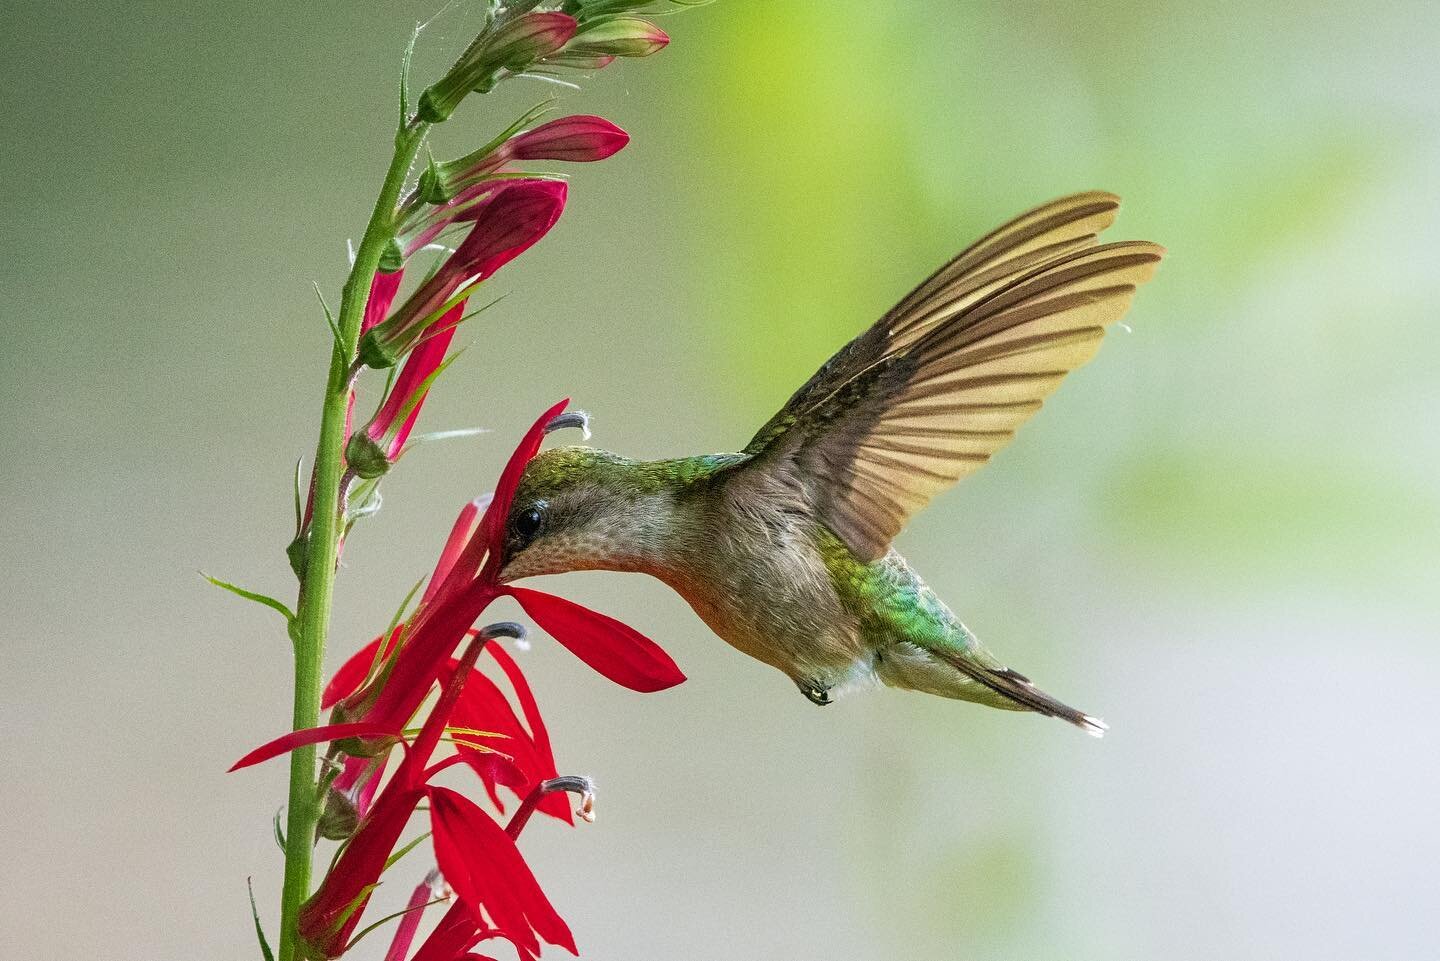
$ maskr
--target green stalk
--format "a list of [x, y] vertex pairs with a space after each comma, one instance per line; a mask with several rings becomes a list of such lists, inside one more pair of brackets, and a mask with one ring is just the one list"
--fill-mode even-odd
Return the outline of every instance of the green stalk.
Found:
[[[430, 125], [416, 119], [398, 129], [392, 159], [343, 290], [337, 326], [339, 335], [334, 345], [324, 396], [320, 433], [315, 460], [314, 505], [297, 617], [299, 628], [295, 642], [293, 730], [315, 727], [319, 721], [323, 660], [332, 606], [341, 526], [340, 502], [343, 467], [344, 424], [350, 383], [349, 377], [370, 288], [384, 250], [393, 235], [395, 210], [408, 171]], [[309, 895], [313, 841], [322, 800], [316, 792], [316, 749], [309, 745], [291, 753], [284, 878], [278, 958], [282, 961], [295, 961], [298, 944], [296, 924], [300, 907]]]

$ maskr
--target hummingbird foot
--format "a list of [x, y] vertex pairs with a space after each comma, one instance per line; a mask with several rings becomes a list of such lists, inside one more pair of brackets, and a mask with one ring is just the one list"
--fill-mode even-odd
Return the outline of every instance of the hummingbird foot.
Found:
[[823, 687], [813, 682], [805, 681], [797, 681], [797, 685], [802, 694], [812, 703], [818, 706], [825, 706], [833, 703], [828, 687]]

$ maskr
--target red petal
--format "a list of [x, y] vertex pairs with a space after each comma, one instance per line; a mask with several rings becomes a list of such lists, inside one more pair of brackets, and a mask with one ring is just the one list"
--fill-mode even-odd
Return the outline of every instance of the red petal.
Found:
[[452, 961], [463, 952], [474, 942], [479, 931], [477, 924], [466, 905], [455, 901], [449, 908], [441, 920], [418, 949], [411, 961]]
[[442, 364], [464, 312], [467, 301], [462, 300], [433, 323], [421, 337], [419, 344], [407, 355], [402, 368], [383, 404], [366, 427], [366, 434], [384, 449], [388, 460], [395, 461], [415, 424], [428, 393], [428, 389], [412, 404], [398, 428], [396, 423], [402, 411], [412, 400], [412, 396]]
[[348, 723], [323, 726], [291, 732], [273, 740], [251, 751], [235, 763], [228, 771], [233, 771], [257, 764], [272, 758], [289, 752], [299, 747], [354, 737], [361, 738], [394, 737], [396, 733], [392, 727], [374, 723]]
[[549, 408], [535, 421], [512, 453], [496, 485], [493, 499], [481, 522], [480, 527], [467, 552], [467, 560], [472, 552], [476, 552], [474, 559], [478, 569], [478, 550], [489, 550], [489, 557], [482, 575], [493, 580], [498, 575], [501, 562], [505, 525], [524, 469], [537, 454], [546, 436], [546, 429], [552, 419], [565, 410], [569, 402], [568, 397]]
[[562, 598], [526, 588], [506, 587], [501, 591], [514, 597], [539, 626], [598, 673], [627, 688], [642, 692], [654, 692], [678, 685], [686, 678], [666, 652], [655, 643], [619, 621]]
[[531, 781], [513, 761], [498, 753], [484, 752], [461, 748], [457, 756], [462, 762], [467, 764], [484, 782], [491, 797], [503, 814], [504, 810], [497, 797], [492, 785], [506, 786], [522, 798], [528, 791]]
[[420, 925], [427, 904], [434, 899], [434, 890], [428, 880], [415, 888], [406, 907], [406, 913], [401, 916], [390, 947], [385, 956], [384, 961], [404, 961]]
[[377, 273], [373, 279], [370, 295], [367, 301], [361, 330], [362, 334], [382, 321], [387, 313], [401, 285], [404, 269], [389, 273]]
[[[547, 772], [543, 778], [553, 777], [557, 773], [550, 738], [534, 696], [521, 669], [508, 652], [498, 643], [486, 644], [485, 651], [489, 653], [505, 673], [520, 704], [537, 754], [546, 760]], [[568, 799], [562, 794], [546, 795], [539, 805], [540, 810], [568, 823], [573, 824], [573, 814]]]
[[538, 944], [528, 932], [533, 931], [546, 941], [576, 953], [572, 934], [545, 896], [512, 840], [483, 810], [457, 792], [433, 786], [428, 789], [436, 858], [442, 872], [460, 900], [477, 916], [482, 907], [509, 936], [518, 936], [517, 942], [538, 954]]
[[[473, 535], [480, 512], [486, 509], [492, 500], [492, 495], [486, 494], [466, 504], [457, 518], [421, 600], [422, 606], [429, 602], [450, 574], [457, 559]], [[468, 576], [474, 577], [475, 571], [470, 571]]]
[[[471, 674], [451, 714], [450, 726], [489, 731], [503, 735], [503, 739], [486, 745], [500, 754], [507, 755], [520, 776], [518, 784], [487, 777], [484, 767], [471, 764], [482, 778], [492, 799], [499, 803], [495, 788], [500, 784], [513, 789], [518, 798], [523, 799], [535, 785], [544, 780], [557, 776], [554, 760], [547, 749], [542, 752], [530, 733], [521, 724], [508, 700], [493, 680], [478, 671]], [[569, 807], [563, 796], [558, 806], [553, 803], [544, 807], [546, 812], [568, 821]], [[472, 754], [482, 758], [493, 757], [497, 755], [460, 749], [462, 754]]]

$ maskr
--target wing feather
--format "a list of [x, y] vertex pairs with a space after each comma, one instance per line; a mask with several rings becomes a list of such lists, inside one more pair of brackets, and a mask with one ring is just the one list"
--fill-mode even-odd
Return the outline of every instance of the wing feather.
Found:
[[879, 558], [910, 516], [941, 491], [983, 465], [1041, 405], [1068, 372], [1088, 361], [1098, 349], [1106, 327], [1124, 315], [1139, 285], [1151, 278], [1164, 249], [1142, 241], [1098, 245], [1098, 233], [1114, 221], [1119, 198], [1100, 191], [1060, 199], [1023, 215], [977, 242], [931, 275], [879, 321], [844, 347], [762, 428], [746, 449], [757, 467], [783, 465], [806, 489], [819, 516], [861, 559]]

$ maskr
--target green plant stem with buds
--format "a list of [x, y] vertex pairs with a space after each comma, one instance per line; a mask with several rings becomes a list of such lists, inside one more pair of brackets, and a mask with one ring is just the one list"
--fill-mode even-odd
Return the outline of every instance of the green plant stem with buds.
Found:
[[[382, 256], [395, 231], [395, 211], [405, 179], [431, 124], [417, 119], [404, 123], [396, 133], [394, 153], [343, 290], [332, 356], [324, 395], [320, 433], [316, 452], [312, 519], [296, 618], [294, 675], [293, 730], [315, 727], [319, 721], [323, 661], [332, 606], [342, 519], [340, 515], [345, 417], [359, 332], [372, 284]], [[295, 961], [298, 948], [296, 925], [299, 909], [309, 895], [313, 841], [323, 799], [317, 791], [315, 746], [296, 748], [291, 757], [278, 961]]]

